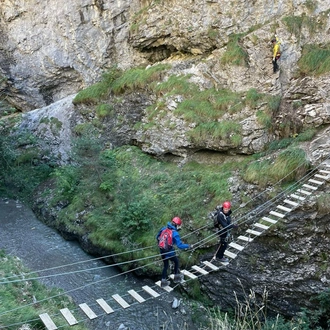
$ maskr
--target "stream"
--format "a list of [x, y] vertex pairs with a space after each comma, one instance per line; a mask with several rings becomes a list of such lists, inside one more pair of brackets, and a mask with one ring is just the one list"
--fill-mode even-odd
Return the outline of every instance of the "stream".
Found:
[[[87, 303], [98, 316], [98, 317], [90, 321], [85, 314], [79, 312], [80, 320], [85, 319], [86, 326], [91, 330], [180, 330], [195, 330], [199, 328], [192, 322], [190, 307], [182, 300], [178, 308], [173, 308], [173, 299], [183, 299], [177, 289], [167, 294], [163, 289], [157, 288], [152, 280], [137, 278], [130, 273], [123, 275], [116, 268], [108, 266], [100, 260], [85, 253], [76, 242], [64, 240], [57, 231], [40, 222], [29, 208], [19, 201], [8, 199], [0, 199], [0, 248], [10, 255], [19, 257], [25, 266], [40, 276], [49, 275], [39, 281], [47, 286], [61, 288], [71, 296], [78, 309], [80, 303]], [[114, 309], [114, 313], [106, 314], [95, 301], [102, 297]], [[125, 309], [112, 299], [113, 294], [120, 294], [131, 306]], [[141, 289], [146, 284], [161, 293], [160, 297], [153, 298]], [[147, 300], [140, 304], [126, 292], [132, 288]], [[65, 327], [67, 329], [71, 329], [70, 325]], [[67, 324], [64, 319], [63, 325]], [[61, 267], [54, 269], [49, 268]]]

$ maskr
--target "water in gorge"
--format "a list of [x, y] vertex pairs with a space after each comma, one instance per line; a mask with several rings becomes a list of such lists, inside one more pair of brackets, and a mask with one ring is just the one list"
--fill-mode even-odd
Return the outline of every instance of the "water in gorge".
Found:
[[[93, 320], [87, 320], [87, 316], [81, 313], [79, 320], [85, 318], [87, 327], [92, 330], [116, 330], [120, 329], [139, 330], [155, 330], [164, 329], [173, 330], [177, 329], [184, 330], [198, 330], [197, 326], [193, 324], [190, 313], [185, 313], [189, 308], [183, 303], [176, 309], [172, 308], [173, 298], [181, 299], [180, 293], [175, 289], [174, 292], [162, 294], [160, 297], [154, 298], [142, 291], [142, 286], [147, 285], [154, 288], [154, 282], [149, 279], [140, 279], [129, 273], [122, 275], [118, 269], [110, 267], [100, 260], [85, 253], [76, 242], [66, 241], [53, 229], [48, 227], [37, 219], [31, 210], [22, 203], [18, 201], [7, 199], [0, 199], [0, 248], [10, 255], [19, 257], [25, 266], [40, 276], [51, 275], [39, 280], [49, 287], [53, 286], [63, 289], [70, 295], [77, 306], [82, 303], [87, 303], [99, 317]], [[104, 298], [116, 312], [106, 315], [95, 301], [100, 298]], [[129, 308], [124, 309], [110, 297], [117, 293], [132, 304]], [[126, 292], [133, 289], [148, 299], [140, 304]], [[58, 267], [64, 265], [68, 266], [51, 270], [50, 268]], [[162, 288], [158, 292], [163, 293]], [[44, 272], [40, 270], [49, 269]]]

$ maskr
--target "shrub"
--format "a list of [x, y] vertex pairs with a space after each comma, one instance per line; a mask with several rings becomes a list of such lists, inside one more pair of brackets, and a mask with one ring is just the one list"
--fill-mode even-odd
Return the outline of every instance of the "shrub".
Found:
[[[22, 132], [13, 136], [0, 136], [0, 173], [1, 191], [8, 196], [20, 197], [24, 201], [29, 203], [33, 197], [33, 191], [38, 185], [49, 177], [53, 170], [54, 163], [49, 151], [45, 150], [41, 151], [38, 145], [39, 142], [34, 136], [29, 133]], [[39, 155], [44, 155], [47, 157], [42, 157]]]
[[112, 115], [113, 110], [113, 106], [109, 104], [99, 104], [96, 109], [96, 113], [99, 118], [104, 118], [109, 116]]

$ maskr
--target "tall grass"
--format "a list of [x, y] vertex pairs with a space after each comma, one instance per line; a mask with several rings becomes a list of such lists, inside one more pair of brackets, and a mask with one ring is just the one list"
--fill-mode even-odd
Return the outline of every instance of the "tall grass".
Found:
[[219, 308], [208, 309], [208, 318], [209, 324], [200, 330], [279, 330], [305, 330], [309, 329], [309, 324], [304, 316], [299, 317], [291, 320], [285, 320], [279, 315], [272, 317], [268, 316], [268, 310], [267, 306], [268, 302], [268, 293], [265, 289], [259, 299], [254, 291], [247, 292], [246, 293], [242, 285], [243, 296], [240, 300], [235, 292], [236, 304], [234, 317], [222, 312]]
[[233, 145], [236, 146], [240, 145], [242, 139], [241, 134], [241, 126], [238, 122], [230, 121], [226, 120], [226, 121], [203, 123], [199, 125], [188, 133], [190, 137], [195, 143], [199, 142], [211, 140], [218, 140], [216, 139], [227, 141]]
[[[287, 16], [282, 19], [282, 21], [286, 26], [288, 30], [291, 34], [294, 34], [299, 40], [300, 38], [302, 29], [305, 28], [309, 30], [310, 34], [314, 34], [316, 33], [325, 27], [325, 22], [327, 22], [323, 19], [319, 19], [321, 15], [318, 15], [318, 17], [312, 17], [308, 15], [304, 14], [303, 14], [299, 16]], [[312, 5], [308, 7], [312, 8]]]
[[[6, 282], [7, 278], [9, 283], [0, 284], [0, 294], [1, 298], [0, 309], [1, 318], [0, 325], [10, 329], [17, 329], [24, 324], [29, 325], [29, 329], [43, 329], [44, 326], [38, 314], [44, 313], [45, 310], [51, 315], [54, 322], [58, 325], [63, 324], [63, 317], [59, 316], [58, 311], [60, 308], [67, 307], [72, 309], [76, 308], [67, 295], [58, 296], [62, 291], [55, 288], [49, 289], [35, 280], [29, 280], [27, 274], [31, 272], [24, 267], [19, 259], [5, 254], [4, 251], [0, 251], [0, 276], [3, 282]], [[15, 274], [15, 279], [21, 278], [26, 280], [22, 282], [10, 283], [13, 279], [13, 274]], [[77, 325], [77, 330], [82, 330], [87, 329], [83, 324]]]
[[263, 187], [269, 184], [275, 183], [281, 180], [283, 183], [292, 181], [300, 178], [306, 172], [309, 167], [309, 163], [305, 153], [302, 149], [298, 148], [290, 148], [283, 151], [274, 159], [267, 159], [255, 161], [248, 165], [243, 175], [244, 180], [251, 183], [258, 184]]
[[169, 68], [169, 65], [161, 64], [145, 68], [134, 68], [124, 71], [121, 70], [116, 67], [111, 68], [110, 70], [102, 75], [100, 82], [94, 84], [79, 92], [76, 96], [73, 101], [74, 104], [98, 104], [108, 96], [112, 92], [116, 94], [120, 94], [125, 92], [129, 92], [135, 89], [150, 89], [157, 81], [161, 80], [161, 73]]
[[314, 75], [318, 76], [330, 72], [330, 44], [327, 44], [322, 47], [318, 45], [307, 44], [303, 48], [302, 55], [298, 63], [299, 69], [302, 74], [310, 75]]
[[246, 66], [248, 61], [248, 56], [245, 50], [241, 47], [240, 42], [241, 38], [246, 34], [233, 34], [229, 36], [229, 40], [227, 46], [226, 52], [224, 54], [221, 59], [221, 63], [224, 64], [228, 64], [240, 66]]
[[171, 66], [164, 64], [160, 64], [145, 68], [133, 68], [124, 72], [123, 72], [121, 76], [114, 80], [111, 86], [112, 90], [115, 94], [119, 94], [127, 91], [131, 91], [137, 89], [146, 89], [151, 90], [156, 83], [161, 80], [161, 75], [163, 71], [167, 70]]

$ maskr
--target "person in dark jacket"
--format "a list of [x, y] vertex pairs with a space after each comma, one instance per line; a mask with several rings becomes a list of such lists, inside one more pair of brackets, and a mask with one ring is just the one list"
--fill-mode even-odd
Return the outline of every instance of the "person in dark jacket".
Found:
[[229, 201], [225, 201], [220, 208], [217, 213], [217, 220], [218, 224], [216, 227], [218, 230], [219, 239], [220, 239], [219, 245], [215, 254], [214, 259], [225, 263], [229, 261], [224, 255], [226, 249], [228, 245], [228, 241], [230, 234], [230, 230], [233, 228], [237, 228], [237, 224], [231, 224], [231, 204]]
[[174, 266], [174, 283], [179, 283], [183, 280], [183, 276], [179, 270], [179, 261], [175, 251], [174, 246], [175, 245], [180, 249], [187, 249], [192, 247], [192, 245], [182, 243], [178, 230], [181, 228], [182, 222], [179, 217], [174, 217], [171, 222], [168, 222], [167, 225], [160, 230], [157, 235], [156, 238], [158, 242], [162, 232], [167, 228], [172, 231], [172, 239], [173, 245], [167, 250], [160, 248], [160, 251], [163, 262], [163, 267], [161, 283], [161, 287], [169, 286], [167, 285], [171, 284], [167, 280], [167, 274], [169, 265], [169, 261], [173, 262]]

